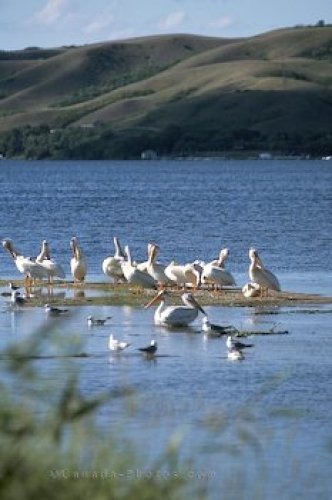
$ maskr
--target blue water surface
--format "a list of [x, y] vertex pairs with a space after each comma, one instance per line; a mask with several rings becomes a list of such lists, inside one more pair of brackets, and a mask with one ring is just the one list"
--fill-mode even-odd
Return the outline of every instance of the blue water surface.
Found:
[[[330, 422], [331, 408], [332, 349], [331, 306], [302, 305], [274, 308], [205, 307], [212, 321], [222, 324], [231, 324], [241, 329], [288, 331], [285, 335], [256, 336], [249, 339], [254, 345], [246, 354], [243, 362], [233, 363], [227, 360], [224, 339], [207, 339], [201, 332], [199, 317], [190, 328], [172, 331], [154, 325], [152, 309], [97, 306], [71, 307], [65, 320], [59, 324], [46, 316], [43, 308], [12, 309], [7, 296], [0, 296], [0, 351], [13, 342], [23, 343], [38, 327], [50, 326], [65, 336], [73, 337], [70, 353], [87, 353], [87, 357], [75, 359], [74, 364], [82, 373], [82, 392], [91, 397], [105, 390], [130, 387], [134, 395], [103, 405], [97, 416], [98, 425], [106, 431], [116, 429], [146, 457], [142, 471], [116, 471], [128, 475], [150, 474], [152, 464], [173, 436], [180, 440], [181, 473], [187, 474], [190, 485], [207, 485], [210, 498], [245, 499], [264, 498], [302, 499], [331, 498], [330, 468], [332, 435]], [[152, 240], [160, 244], [160, 260], [166, 263], [174, 259], [182, 263], [196, 259], [209, 260], [216, 257], [222, 247], [230, 247], [228, 265], [240, 285], [248, 280], [248, 248], [255, 245], [266, 265], [279, 277], [283, 289], [332, 295], [332, 162], [312, 161], [206, 161], [114, 162], [36, 162], [4, 161], [0, 162], [1, 196], [1, 238], [10, 237], [24, 255], [37, 255], [42, 239], [49, 239], [53, 256], [64, 266], [69, 280], [70, 238], [77, 235], [88, 258], [88, 281], [108, 281], [101, 271], [102, 260], [113, 253], [113, 237], [118, 236], [123, 244], [129, 244], [136, 261], [145, 260], [147, 243]], [[45, 359], [39, 362], [45, 379], [61, 384], [68, 374], [55, 356], [62, 354], [63, 344], [45, 344]], [[7, 252], [0, 251], [0, 279], [21, 278]], [[132, 345], [120, 355], [111, 353], [107, 346], [110, 332]], [[153, 337], [158, 343], [158, 357], [146, 361], [137, 348], [149, 343]], [[86, 320], [88, 314], [113, 317], [104, 327], [90, 329]], [[76, 292], [54, 289], [53, 293], [71, 296]]]

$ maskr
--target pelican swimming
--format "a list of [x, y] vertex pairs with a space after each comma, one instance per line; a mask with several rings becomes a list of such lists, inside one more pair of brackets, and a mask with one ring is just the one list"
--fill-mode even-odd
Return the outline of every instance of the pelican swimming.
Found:
[[48, 275], [48, 280], [50, 284], [55, 276], [61, 279], [65, 279], [65, 273], [61, 265], [51, 258], [50, 253], [50, 249], [47, 240], [43, 240], [40, 254], [37, 256], [36, 261], [38, 263], [43, 267], [44, 267]]
[[146, 347], [139, 348], [137, 349], [145, 354], [145, 355], [150, 356], [154, 356], [157, 350], [157, 343], [155, 340], [151, 340], [150, 345], [146, 346]]
[[146, 272], [139, 270], [136, 265], [133, 264], [130, 250], [128, 244], [125, 247], [125, 253], [128, 259], [121, 263], [121, 265], [124, 276], [128, 283], [144, 288], [157, 289], [157, 282]]
[[147, 308], [160, 300], [160, 303], [154, 314], [154, 321], [156, 325], [171, 326], [186, 326], [192, 322], [197, 318], [199, 312], [206, 315], [205, 311], [198, 303], [191, 293], [184, 293], [181, 298], [184, 304], [183, 306], [173, 306], [167, 304], [169, 295], [166, 291], [162, 290], [144, 307]]
[[130, 346], [130, 344], [126, 342], [122, 341], [119, 340], [114, 338], [113, 334], [111, 334], [109, 338], [108, 346], [111, 351], [116, 351], [118, 352], [123, 350]]
[[281, 289], [279, 282], [276, 276], [272, 272], [265, 268], [260, 258], [256, 249], [252, 248], [249, 251], [249, 257], [251, 261], [249, 268], [249, 276], [251, 280], [255, 283], [259, 284], [261, 288], [261, 297], [265, 289], [268, 292], [269, 289], [276, 291], [280, 291]]
[[105, 258], [102, 263], [102, 269], [105, 275], [109, 276], [109, 277], [113, 278], [114, 282], [117, 283], [120, 281], [125, 279], [124, 276], [121, 265], [125, 259], [125, 255], [121, 247], [119, 239], [116, 237], [114, 237], [115, 255]]
[[73, 237], [70, 242], [71, 249], [73, 255], [70, 262], [71, 272], [75, 282], [84, 282], [87, 272], [87, 263], [86, 258], [83, 252], [78, 243], [78, 239], [75, 237]]
[[31, 285], [32, 281], [39, 279], [47, 278], [48, 276], [46, 269], [30, 257], [26, 257], [21, 254], [14, 246], [12, 240], [8, 239], [4, 239], [2, 242], [4, 249], [8, 251], [12, 257], [19, 272], [25, 275], [26, 285]]
[[220, 251], [218, 260], [210, 262], [203, 267], [202, 276], [202, 283], [211, 283], [217, 287], [220, 286], [233, 286], [236, 284], [233, 275], [229, 271], [225, 270], [225, 262], [229, 255], [229, 248], [225, 248]]

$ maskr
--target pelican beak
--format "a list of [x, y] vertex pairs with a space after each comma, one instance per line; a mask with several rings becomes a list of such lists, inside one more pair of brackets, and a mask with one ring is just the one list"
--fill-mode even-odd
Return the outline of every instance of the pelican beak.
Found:
[[161, 291], [149, 302], [144, 306], [144, 309], [147, 309], [151, 306], [156, 303], [160, 300], [164, 293], [165, 292]]
[[192, 301], [193, 303], [196, 307], [203, 315], [207, 316], [206, 312], [205, 311], [196, 300], [193, 296]]

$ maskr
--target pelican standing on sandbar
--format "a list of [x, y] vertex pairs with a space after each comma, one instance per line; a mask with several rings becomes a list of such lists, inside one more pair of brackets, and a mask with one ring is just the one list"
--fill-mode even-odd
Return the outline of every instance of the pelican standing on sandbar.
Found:
[[215, 287], [232, 286], [236, 284], [233, 276], [230, 272], [225, 269], [225, 262], [229, 255], [229, 248], [225, 248], [220, 251], [218, 261], [212, 261], [203, 267], [202, 276], [202, 283], [212, 283]]
[[87, 272], [87, 263], [86, 258], [83, 252], [78, 243], [78, 238], [74, 237], [70, 240], [70, 244], [72, 251], [73, 255], [70, 262], [71, 272], [75, 283], [76, 282], [84, 282]]
[[139, 270], [135, 264], [132, 261], [131, 253], [128, 245], [125, 246], [125, 253], [128, 259], [121, 263], [122, 270], [125, 278], [127, 282], [138, 287], [144, 288], [157, 289], [157, 282], [146, 272]]
[[272, 272], [265, 268], [260, 258], [256, 249], [252, 248], [249, 251], [249, 257], [251, 262], [248, 271], [250, 279], [255, 283], [259, 284], [261, 288], [261, 298], [263, 295], [263, 293], [265, 290], [267, 295], [269, 289], [276, 291], [280, 291], [281, 289], [280, 284], [276, 276]]
[[33, 280], [47, 278], [48, 276], [46, 269], [30, 257], [26, 257], [21, 254], [14, 246], [12, 240], [7, 238], [2, 241], [3, 248], [9, 252], [13, 259], [17, 269], [21, 273], [25, 275], [25, 286], [31, 286]]
[[65, 279], [65, 273], [61, 265], [51, 258], [50, 253], [50, 249], [47, 240], [43, 240], [40, 254], [37, 256], [36, 261], [38, 263], [43, 267], [44, 267], [47, 273], [48, 277], [48, 281], [50, 284], [55, 276], [61, 279]]
[[125, 255], [123, 251], [118, 238], [114, 236], [114, 242], [115, 252], [114, 256], [111, 256], [104, 259], [102, 263], [102, 269], [105, 275], [109, 276], [109, 277], [113, 278], [114, 282], [117, 283], [121, 280], [125, 280], [123, 273], [121, 265], [125, 260]]
[[192, 294], [193, 293], [184, 293], [181, 298], [184, 304], [183, 306], [172, 306], [167, 303], [169, 295], [166, 291], [162, 290], [144, 307], [147, 308], [160, 301], [160, 303], [154, 314], [154, 324], [173, 327], [182, 326], [187, 326], [197, 318], [199, 312], [206, 315], [205, 311], [198, 303]]

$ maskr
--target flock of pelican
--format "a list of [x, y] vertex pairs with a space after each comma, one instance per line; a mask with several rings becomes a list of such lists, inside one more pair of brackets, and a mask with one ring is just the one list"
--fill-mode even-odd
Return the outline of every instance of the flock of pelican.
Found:
[[[225, 269], [225, 263], [229, 255], [229, 251], [226, 247], [220, 251], [218, 258], [207, 263], [200, 261], [180, 265], [173, 261], [168, 266], [157, 261], [159, 245], [148, 243], [148, 257], [146, 261], [139, 263], [133, 261], [129, 245], [122, 249], [119, 239], [114, 237], [115, 254], [103, 260], [102, 269], [105, 274], [113, 279], [115, 283], [125, 282], [138, 287], [159, 290], [157, 294], [145, 307], [149, 307], [154, 304], [159, 303], [154, 315], [154, 324], [166, 326], [186, 326], [193, 322], [201, 312], [207, 318], [204, 310], [198, 303], [191, 292], [186, 291], [182, 296], [183, 305], [175, 306], [170, 304], [170, 295], [166, 287], [177, 286], [185, 289], [189, 286], [194, 290], [202, 286], [210, 285], [216, 288], [221, 288], [227, 286], [235, 286], [235, 280], [231, 272]], [[4, 248], [12, 257], [19, 272], [25, 276], [26, 284], [30, 284], [36, 280], [47, 279], [49, 283], [53, 283], [54, 278], [65, 279], [65, 273], [62, 267], [51, 257], [49, 244], [46, 240], [42, 241], [40, 253], [35, 259], [23, 256], [14, 246], [12, 240], [5, 238], [2, 242]], [[242, 288], [242, 293], [247, 297], [263, 296], [269, 290], [280, 291], [280, 285], [276, 276], [265, 267], [256, 249], [250, 248], [249, 253], [250, 263], [248, 273], [251, 281]], [[86, 258], [77, 238], [73, 237], [70, 241], [70, 245], [72, 252], [70, 263], [71, 272], [74, 282], [81, 283], [85, 280], [88, 266]], [[212, 332], [217, 329], [206, 320], [203, 330]], [[13, 292], [13, 302], [19, 302], [19, 293]]]
[[[185, 287], [189, 286], [196, 289], [204, 285], [211, 285], [216, 288], [231, 287], [237, 285], [231, 271], [226, 270], [225, 265], [226, 261], [229, 256], [229, 249], [225, 247], [221, 250], [217, 259], [207, 262], [197, 260], [191, 263], [179, 264], [172, 260], [167, 266], [157, 261], [157, 257], [160, 249], [157, 244], [148, 243], [148, 257], [146, 261], [137, 264], [133, 259], [128, 244], [123, 250], [118, 238], [114, 237], [115, 254], [102, 260], [102, 269], [105, 275], [112, 278], [115, 283], [125, 282], [138, 287], [156, 289], [171, 286]], [[16, 249], [11, 239], [2, 240], [2, 244], [12, 257], [19, 272], [24, 275], [28, 283], [38, 280], [47, 279], [50, 284], [55, 278], [65, 280], [65, 273], [63, 267], [52, 258], [48, 241], [42, 240], [40, 252], [36, 258], [24, 256]], [[242, 288], [243, 296], [250, 297], [261, 296], [269, 290], [280, 291], [280, 285], [276, 276], [268, 269], [264, 265], [256, 249], [250, 248], [249, 253], [250, 264], [248, 272], [251, 281]], [[75, 283], [81, 283], [85, 281], [88, 267], [86, 258], [77, 238], [73, 237], [70, 241], [70, 246], [72, 253], [70, 264], [71, 274]]]

